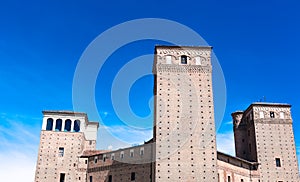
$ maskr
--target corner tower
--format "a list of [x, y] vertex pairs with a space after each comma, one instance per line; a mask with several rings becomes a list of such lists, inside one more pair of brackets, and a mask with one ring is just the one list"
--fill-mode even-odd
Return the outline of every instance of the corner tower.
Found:
[[296, 153], [291, 113], [291, 105], [287, 104], [269, 103], [253, 103], [243, 112], [237, 112], [232, 114], [234, 123], [234, 132], [236, 151], [236, 156], [250, 161], [254, 161], [259, 163], [258, 169], [260, 174], [260, 181], [299, 181], [298, 176], [298, 165]]
[[209, 182], [217, 180], [217, 158], [215, 132], [213, 95], [212, 82], [211, 47], [163, 46], [155, 46], [155, 57], [153, 69], [154, 77], [155, 112], [154, 121], [155, 162], [154, 167], [155, 182], [176, 181], [207, 181]]
[[60, 182], [71, 181], [77, 182], [78, 181], [86, 181], [87, 158], [80, 158], [84, 151], [96, 149], [96, 145], [97, 131], [99, 126], [98, 122], [89, 122], [86, 114], [82, 113], [66, 111], [43, 111], [43, 120], [42, 129], [40, 137], [40, 143], [36, 168], [35, 178], [35, 182], [51, 182], [56, 181]]

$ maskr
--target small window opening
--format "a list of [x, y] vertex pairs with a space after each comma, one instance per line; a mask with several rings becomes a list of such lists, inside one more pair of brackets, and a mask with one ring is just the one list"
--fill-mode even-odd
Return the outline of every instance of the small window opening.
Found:
[[59, 147], [58, 157], [59, 155], [59, 157], [63, 157], [64, 155], [64, 148], [63, 147]]
[[51, 131], [53, 128], [53, 119], [52, 118], [48, 118], [47, 121], [46, 130]]
[[140, 155], [143, 156], [144, 154], [144, 148], [141, 148], [140, 151]]
[[71, 130], [71, 120], [69, 119], [68, 118], [65, 122], [65, 126], [64, 131], [66, 131], [70, 132]]
[[132, 150], [130, 150], [130, 157], [134, 157], [134, 151]]
[[276, 167], [281, 167], [281, 163], [280, 158], [276, 158], [275, 161], [276, 159]]
[[284, 119], [285, 117], [284, 118], [284, 113], [282, 112], [280, 112], [280, 119]]
[[195, 59], [196, 61], [196, 65], [201, 65], [201, 61], [200, 57], [196, 57]]
[[275, 118], [275, 113], [274, 112], [270, 112], [270, 116], [271, 118]]
[[171, 64], [172, 57], [168, 55], [167, 57], [166, 55], [166, 64]]
[[98, 162], [98, 158], [97, 155], [94, 159], [94, 163], [97, 163]]
[[60, 173], [60, 182], [65, 182], [65, 173]]
[[183, 55], [182, 57], [181, 55], [181, 64], [187, 64], [187, 56]]
[[76, 132], [80, 132], [80, 120], [75, 120], [74, 123], [74, 131]]
[[124, 152], [121, 152], [120, 157], [122, 160], [124, 157]]
[[57, 119], [56, 122], [55, 131], [61, 131], [62, 127], [62, 119]]
[[264, 114], [262, 111], [260, 112], [259, 113], [261, 119], [264, 118]]
[[134, 181], [136, 177], [136, 176], [135, 172], [132, 172], [131, 175], [131, 181]]

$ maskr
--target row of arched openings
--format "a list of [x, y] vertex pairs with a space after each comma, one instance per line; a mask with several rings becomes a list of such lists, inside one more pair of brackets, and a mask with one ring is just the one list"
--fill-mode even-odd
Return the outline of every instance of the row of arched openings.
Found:
[[[71, 129], [72, 125], [72, 121], [70, 119], [66, 119], [65, 122], [64, 129], [62, 130], [62, 128], [63, 120], [61, 119], [57, 119], [55, 122], [55, 131], [61, 131], [65, 131], [70, 132], [72, 128]], [[54, 120], [52, 118], [48, 118], [47, 121], [46, 130], [51, 131], [53, 130]], [[80, 132], [80, 120], [76, 120], [74, 121], [73, 130], [75, 132]]]

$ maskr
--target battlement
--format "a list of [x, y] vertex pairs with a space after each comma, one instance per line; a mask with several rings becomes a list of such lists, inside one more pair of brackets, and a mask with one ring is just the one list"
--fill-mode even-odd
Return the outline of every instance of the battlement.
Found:
[[155, 49], [156, 58], [154, 64], [158, 65], [162, 64], [163, 65], [185, 65], [204, 66], [210, 66], [211, 51], [212, 47], [207, 46], [203, 47], [199, 46], [156, 46]]

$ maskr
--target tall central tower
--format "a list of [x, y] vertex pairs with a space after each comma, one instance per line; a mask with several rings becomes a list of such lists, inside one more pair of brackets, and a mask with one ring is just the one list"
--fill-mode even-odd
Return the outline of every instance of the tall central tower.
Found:
[[217, 158], [215, 132], [213, 95], [212, 84], [211, 47], [203, 47], [155, 46], [155, 57], [153, 69], [155, 80], [154, 86], [155, 104], [154, 129], [155, 155], [154, 174], [156, 182], [175, 181], [207, 181], [209, 182], [217, 180]]

